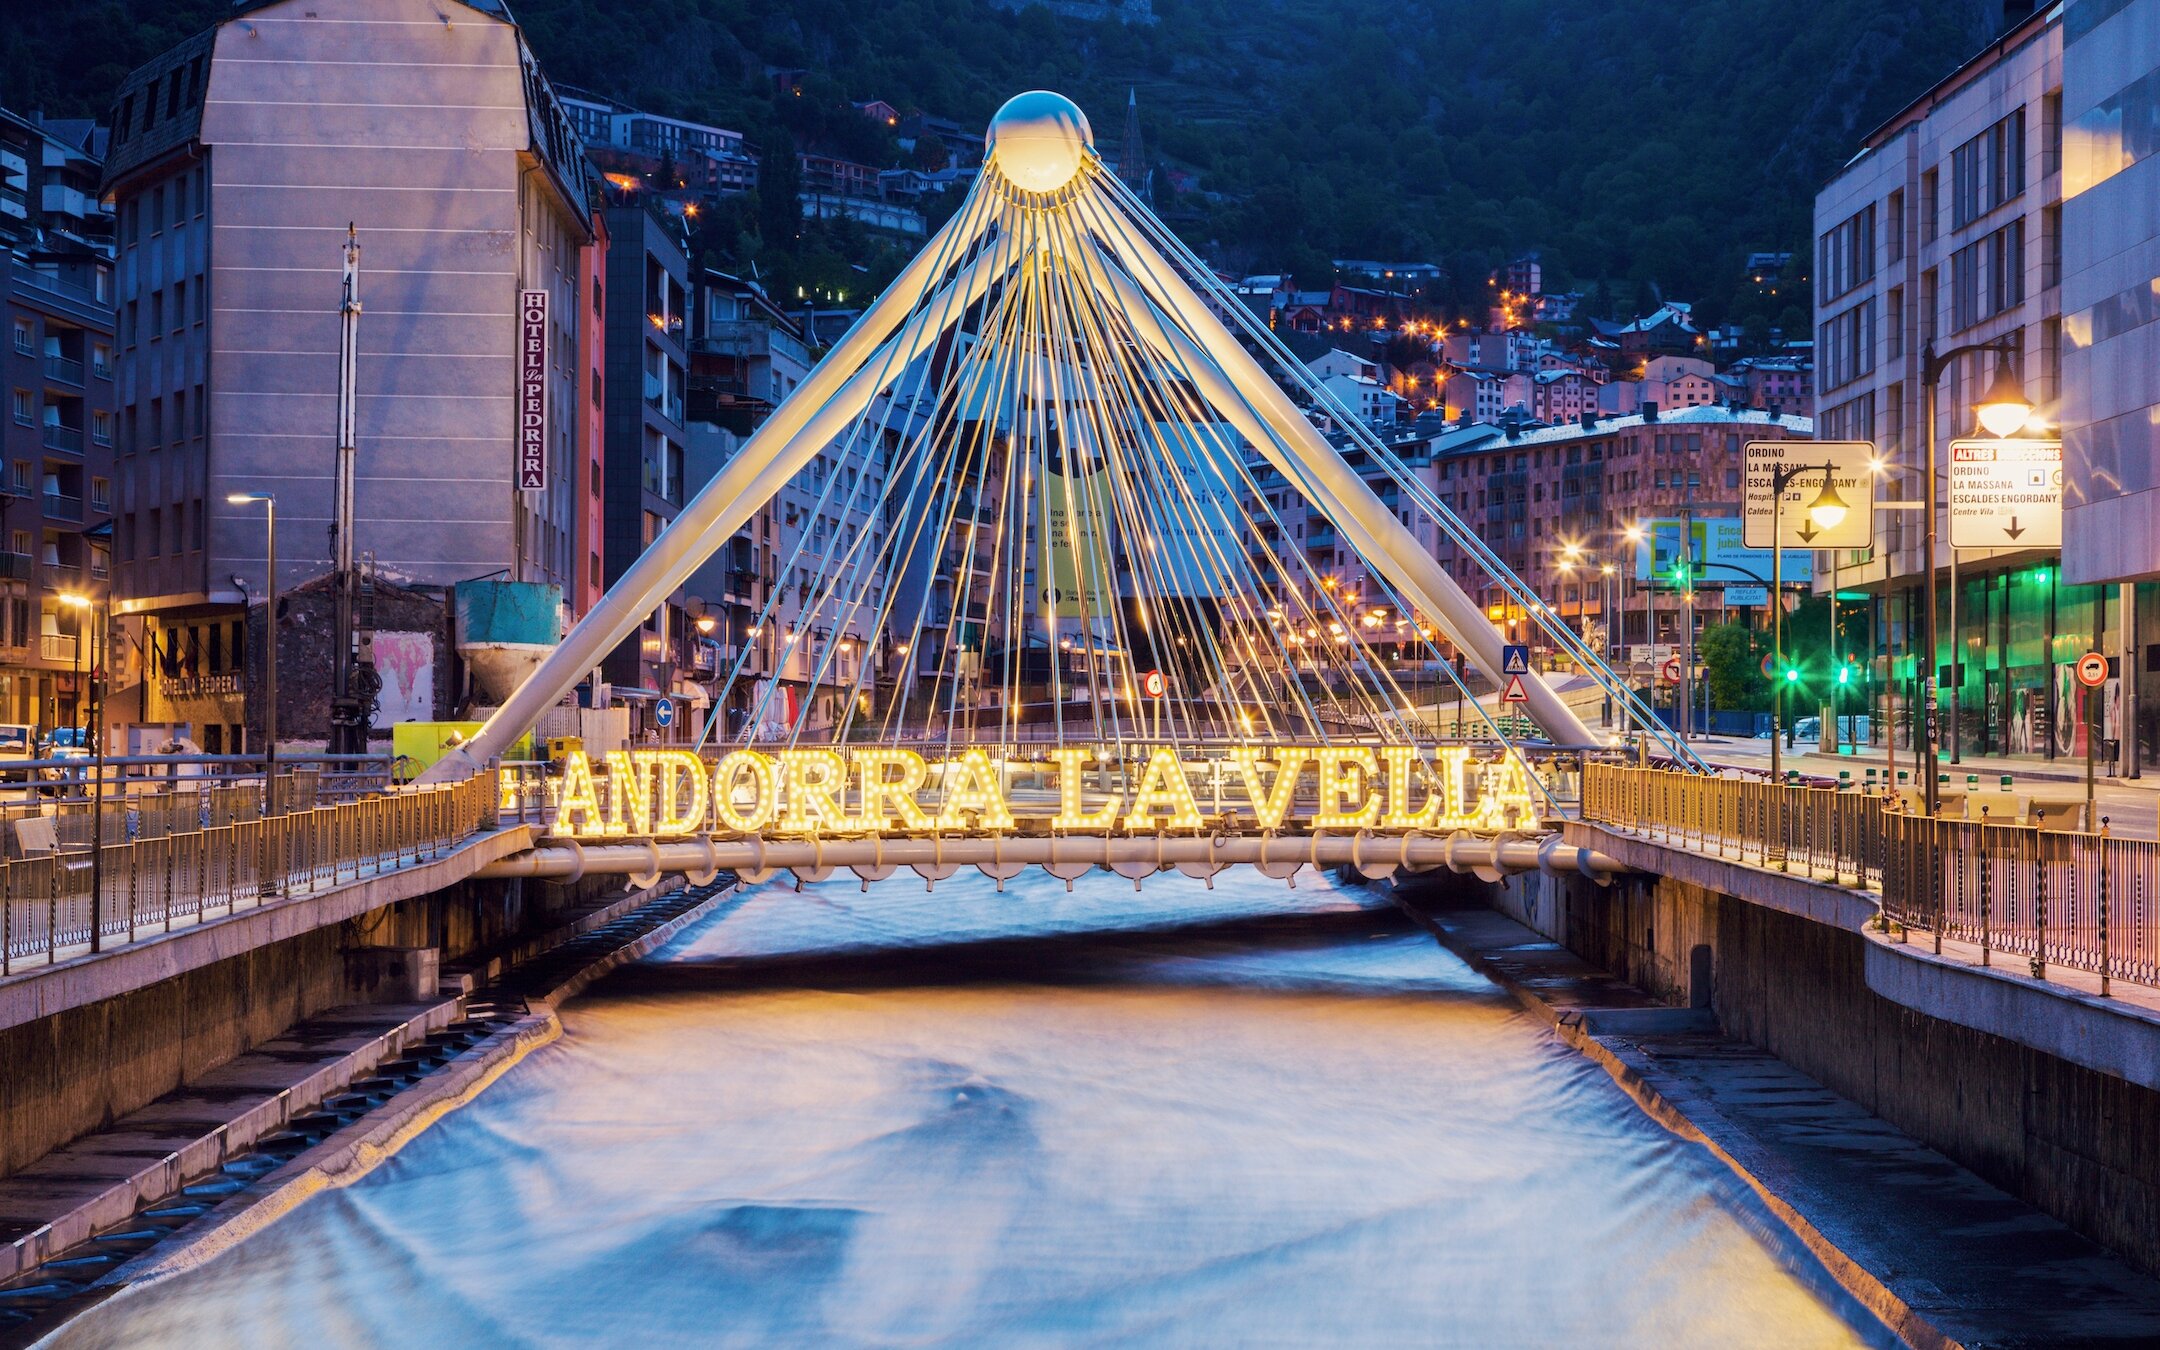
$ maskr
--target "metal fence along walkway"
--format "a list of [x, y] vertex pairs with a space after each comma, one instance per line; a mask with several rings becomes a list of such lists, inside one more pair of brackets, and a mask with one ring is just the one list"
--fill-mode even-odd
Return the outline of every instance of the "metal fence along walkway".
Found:
[[2160, 844], [2034, 824], [1933, 818], [1907, 812], [1894, 800], [1850, 789], [1781, 785], [1763, 779], [1591, 764], [1583, 772], [1583, 819], [1672, 847], [1877, 892], [1884, 923], [1933, 934], [1938, 952], [1945, 937], [1978, 945], [1983, 964], [2000, 952], [2025, 958], [2037, 978], [2054, 965], [2100, 975], [2104, 992], [2111, 978], [2160, 987]]
[[[117, 838], [96, 852], [69, 849], [0, 863], [0, 974], [10, 973], [28, 960], [48, 965], [91, 945], [94, 927], [102, 947], [260, 905], [432, 860], [495, 821], [498, 798], [493, 778], [484, 775], [444, 787], [405, 790], [264, 816], [253, 810], [226, 824]], [[171, 803], [160, 803], [165, 816], [172, 816]]]

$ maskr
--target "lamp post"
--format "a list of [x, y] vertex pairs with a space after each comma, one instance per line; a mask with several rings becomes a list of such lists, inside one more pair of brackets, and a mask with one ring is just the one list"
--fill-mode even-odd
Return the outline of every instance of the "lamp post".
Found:
[[1833, 466], [1827, 462], [1820, 466], [1796, 465], [1772, 471], [1773, 531], [1772, 601], [1774, 664], [1777, 673], [1773, 681], [1773, 702], [1771, 736], [1771, 768], [1773, 781], [1782, 781], [1782, 747], [1785, 686], [1791, 682], [1783, 660], [1782, 623], [1784, 597], [1782, 571], [1782, 504], [1784, 491], [1801, 475], [1819, 471], [1823, 476], [1822, 490], [1808, 508], [1809, 517], [1820, 529], [1829, 530], [1842, 523], [1850, 508], [1836, 492], [1832, 480]]
[[[1644, 624], [1643, 645], [1648, 646], [1654, 641], [1654, 619], [1653, 615], [1654, 577], [1651, 584], [1643, 586], [1644, 608]], [[1624, 528], [1623, 539], [1629, 546], [1627, 551], [1630, 562], [1630, 579], [1632, 580], [1637, 552], [1644, 538], [1644, 532], [1639, 523]], [[1630, 672], [1632, 676], [1635, 659], [1635, 649], [1630, 647]], [[1654, 707], [1654, 686], [1648, 697], [1650, 705]], [[1624, 615], [1621, 632], [1624, 638]]]
[[[92, 729], [91, 842], [90, 875], [91, 902], [90, 949], [93, 954], [102, 950], [102, 847], [104, 752], [102, 695], [92, 698], [86, 696], [103, 686], [98, 676], [101, 653], [94, 649], [91, 658], [91, 686], [86, 690], [78, 677], [78, 709], [88, 704], [88, 725]], [[102, 607], [95, 605], [89, 595], [65, 592], [59, 598], [64, 605], [76, 611], [78, 670], [85, 641], [96, 632]]]
[[[1943, 373], [1961, 356], [1994, 351], [1999, 357], [1995, 378], [1986, 395], [1974, 407], [1982, 427], [2000, 438], [2015, 432], [2030, 418], [2033, 409], [2008, 361], [2017, 348], [2005, 339], [1963, 344], [1938, 353], [1931, 341], [1922, 351], [1923, 414], [1926, 448], [1923, 566], [1926, 582], [1922, 680], [1924, 753], [1922, 757], [1924, 802], [1929, 816], [1939, 808], [1939, 751], [1936, 734], [1938, 637], [1935, 553], [1938, 526], [1937, 455], [1937, 387]], [[1953, 633], [1951, 732], [1954, 746], [1957, 735], [1956, 692], [1959, 666]], [[1954, 605], [1955, 552], [1952, 548]]]
[[[266, 546], [266, 614], [264, 648], [264, 727], [265, 817], [281, 814], [276, 784], [277, 762], [277, 617], [278, 589], [275, 516], [276, 503], [274, 494], [263, 492], [230, 493], [225, 500], [232, 505], [262, 504], [265, 510]], [[275, 894], [274, 883], [266, 857], [261, 883], [262, 894]], [[270, 833], [265, 829], [264, 836], [266, 853]]]

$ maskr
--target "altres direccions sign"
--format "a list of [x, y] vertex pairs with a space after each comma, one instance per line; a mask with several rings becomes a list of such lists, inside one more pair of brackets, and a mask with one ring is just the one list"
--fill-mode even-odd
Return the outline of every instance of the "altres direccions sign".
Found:
[[[1059, 832], [1100, 834], [1204, 829], [1203, 791], [1218, 815], [1263, 830], [1501, 830], [1536, 826], [1539, 812], [1528, 774], [1518, 757], [1478, 760], [1468, 747], [1256, 746], [1233, 749], [1220, 758], [1186, 759], [1170, 746], [1129, 753], [1132, 771], [1098, 771], [1113, 753], [1106, 747], [1058, 747], [1033, 758], [996, 760], [979, 747], [933, 762], [914, 750], [895, 747], [797, 748], [770, 753], [740, 748], [711, 762], [688, 750], [642, 749], [608, 752], [600, 773], [582, 751], [566, 755], [550, 834], [571, 839], [657, 838], [771, 832], [855, 836], [961, 831], [1015, 831], [1025, 823]], [[1013, 779], [1042, 785], [1019, 799], [1007, 793]]]

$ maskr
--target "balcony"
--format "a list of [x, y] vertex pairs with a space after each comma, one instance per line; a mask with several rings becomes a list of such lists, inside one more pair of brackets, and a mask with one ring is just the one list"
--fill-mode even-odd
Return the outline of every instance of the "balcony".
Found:
[[77, 657], [77, 640], [75, 636], [64, 634], [44, 634], [39, 638], [38, 657], [43, 661], [69, 665], [73, 665]]
[[81, 429], [49, 423], [43, 427], [42, 444], [48, 449], [78, 454], [84, 451], [84, 435]]
[[83, 499], [79, 497], [49, 491], [42, 494], [44, 516], [48, 519], [76, 522], [83, 521]]
[[29, 581], [35, 578], [35, 563], [32, 555], [15, 553], [0, 553], [0, 579]]
[[44, 371], [47, 382], [80, 388], [84, 385], [84, 367], [82, 362], [54, 354], [44, 356]]

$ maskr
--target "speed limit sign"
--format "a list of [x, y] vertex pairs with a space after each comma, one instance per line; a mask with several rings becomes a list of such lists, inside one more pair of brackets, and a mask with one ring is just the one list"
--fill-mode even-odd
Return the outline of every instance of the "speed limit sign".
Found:
[[2075, 669], [2076, 678], [2085, 688], [2100, 688], [2108, 678], [2108, 662], [2105, 656], [2097, 652], [2087, 652], [2078, 659]]

